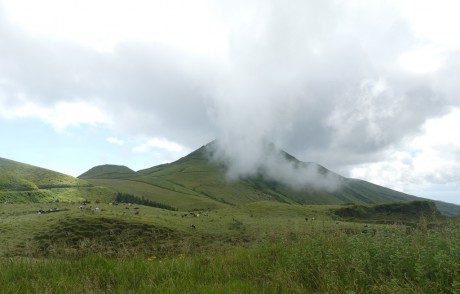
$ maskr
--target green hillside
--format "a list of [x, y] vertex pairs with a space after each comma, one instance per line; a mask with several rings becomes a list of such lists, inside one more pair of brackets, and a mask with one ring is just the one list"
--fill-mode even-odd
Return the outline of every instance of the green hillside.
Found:
[[123, 178], [128, 177], [136, 172], [134, 172], [134, 171], [125, 166], [117, 165], [103, 165], [92, 168], [83, 174], [79, 176], [80, 179], [91, 178], [95, 179], [98, 178]]
[[2, 158], [0, 158], [0, 202], [40, 202], [63, 201], [71, 202], [72, 201], [80, 201], [86, 199], [93, 199], [108, 200], [113, 197], [113, 192], [106, 188], [96, 187], [87, 181], [49, 170], [18, 162]]
[[[355, 179], [349, 179], [336, 174], [317, 164], [301, 162], [294, 157], [281, 150], [275, 151], [287, 161], [299, 168], [309, 168], [317, 171], [318, 179], [326, 181], [329, 177], [340, 183], [338, 189], [323, 189], [309, 185], [300, 189], [294, 189], [280, 181], [269, 177], [261, 170], [257, 176], [242, 178], [230, 182], [226, 177], [226, 165], [211, 160], [211, 155], [215, 147], [213, 142], [198, 149], [173, 163], [160, 165], [133, 173], [116, 173], [104, 166], [94, 168], [79, 177], [99, 186], [104, 186], [118, 192], [127, 193], [176, 207], [183, 210], [215, 208], [238, 205], [258, 201], [273, 201], [290, 204], [344, 204], [348, 203], [363, 204], [386, 203], [422, 199], [417, 197], [396, 191], [364, 181]], [[460, 206], [443, 203], [437, 203], [438, 208], [446, 215], [460, 215]], [[105, 173], [100, 172], [95, 176], [91, 176], [95, 171], [105, 171]], [[271, 144], [268, 148], [274, 148]]]
[[[259, 174], [229, 182], [226, 178], [226, 166], [209, 159], [209, 147], [203, 147], [175, 162], [135, 172], [120, 166], [99, 166], [84, 174], [89, 180], [77, 179], [47, 170], [7, 160], [0, 160], [2, 184], [0, 193], [0, 224], [0, 283], [3, 293], [151, 293], [285, 293], [457, 293], [460, 289], [460, 232], [460, 219], [441, 216], [431, 201], [405, 201], [419, 198], [359, 180], [347, 179], [313, 163], [303, 163], [285, 153], [280, 153], [285, 159], [299, 167], [314, 169], [323, 177], [330, 177], [341, 182], [339, 189], [321, 189], [313, 186], [294, 190], [261, 169]], [[438, 202], [438, 207], [455, 212], [458, 206]], [[94, 201], [85, 205], [75, 202], [83, 199]], [[116, 198], [115, 191], [127, 194]]]

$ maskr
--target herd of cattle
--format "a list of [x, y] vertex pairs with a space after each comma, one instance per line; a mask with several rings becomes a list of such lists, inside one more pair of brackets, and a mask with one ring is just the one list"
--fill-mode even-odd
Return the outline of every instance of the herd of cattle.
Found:
[[[96, 211], [100, 211], [102, 210], [98, 207], [93, 208], [89, 205], [91, 202], [87, 200], [80, 202], [80, 204], [79, 209], [82, 211], [87, 210]], [[47, 210], [44, 210], [41, 209], [37, 211], [37, 214], [42, 215], [40, 214], [56, 213], [54, 212], [64, 211], [57, 208], [51, 208]], [[197, 218], [201, 216], [202, 214], [193, 212], [189, 212], [189, 213], [180, 214], [182, 218], [189, 217]], [[140, 209], [139, 207], [135, 207], [131, 209], [134, 211], [134, 215], [139, 215], [140, 213]], [[314, 217], [305, 217], [305, 222], [314, 221], [317, 219]], [[118, 205], [121, 203], [117, 201], [114, 201], [109, 203], [109, 205]], [[125, 208], [126, 210], [130, 210], [130, 206], [132, 206], [132, 203], [126, 203], [127, 206]], [[188, 228], [195, 229], [196, 229], [196, 225], [195, 224], [191, 224]], [[208, 214], [203, 214], [203, 216], [208, 218]], [[336, 224], [340, 224], [339, 220], [338, 222], [337, 220]], [[63, 209], [66, 210], [68, 209]]]
[[38, 215], [42, 214], [53, 213], [62, 211], [58, 208], [51, 208], [47, 210], [41, 210], [41, 209], [37, 211], [37, 214], [40, 214]]

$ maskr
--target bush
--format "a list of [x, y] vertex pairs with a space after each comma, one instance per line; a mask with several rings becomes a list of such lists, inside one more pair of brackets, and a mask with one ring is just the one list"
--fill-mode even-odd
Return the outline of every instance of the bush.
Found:
[[133, 195], [121, 193], [117, 193], [115, 200], [116, 201], [126, 203], [133, 203], [148, 206], [164, 209], [173, 211], [177, 211], [177, 208], [170, 206], [169, 205], [157, 202], [146, 199], [144, 199], [144, 197], [140, 198]]

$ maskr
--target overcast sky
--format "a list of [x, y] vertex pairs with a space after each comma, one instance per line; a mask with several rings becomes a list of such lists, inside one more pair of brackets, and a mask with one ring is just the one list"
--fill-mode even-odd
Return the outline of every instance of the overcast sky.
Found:
[[267, 139], [303, 161], [314, 161], [347, 177], [356, 177], [418, 196], [460, 203], [460, 48], [458, 1], [399, 0], [395, 1], [246, 1], [54, 0], [0, 0], [0, 156], [77, 176], [94, 166], [102, 164], [121, 164], [137, 170], [173, 161], [216, 138], [223, 138], [239, 153], [258, 151], [250, 148], [255, 140]]

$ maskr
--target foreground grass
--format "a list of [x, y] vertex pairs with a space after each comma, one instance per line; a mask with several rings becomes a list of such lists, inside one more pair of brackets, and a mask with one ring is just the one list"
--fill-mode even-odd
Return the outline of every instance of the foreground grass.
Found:
[[302, 233], [286, 230], [266, 241], [246, 247], [241, 245], [218, 252], [199, 252], [188, 255], [176, 253], [162, 257], [147, 255], [113, 258], [95, 254], [76, 255], [70, 258], [0, 258], [0, 284], [4, 293], [185, 293], [369, 293], [460, 293], [460, 228], [458, 223], [451, 222], [447, 226], [429, 230], [422, 222], [418, 228], [407, 230], [398, 226], [385, 226], [377, 229], [349, 230], [339, 226], [335, 228], [311, 227]]

